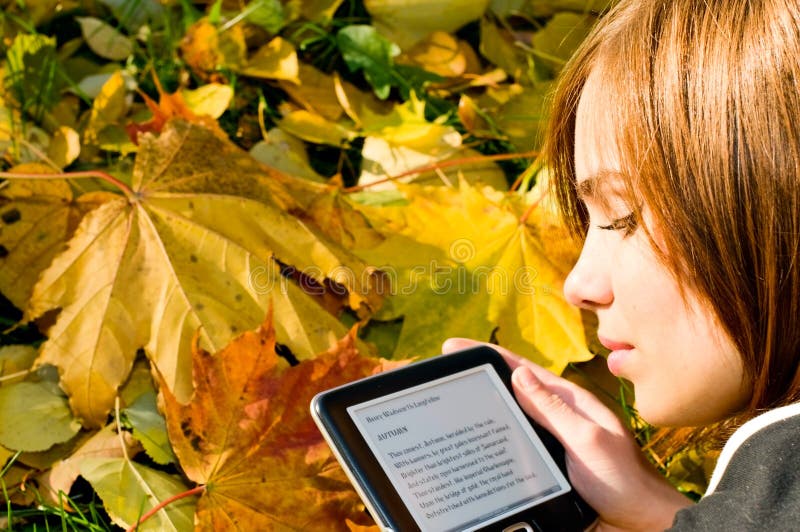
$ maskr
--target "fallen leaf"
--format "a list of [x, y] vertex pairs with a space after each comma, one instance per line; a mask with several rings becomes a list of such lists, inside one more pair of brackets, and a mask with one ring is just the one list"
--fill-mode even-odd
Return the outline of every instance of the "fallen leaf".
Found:
[[121, 411], [133, 430], [133, 437], [141, 443], [148, 456], [158, 464], [163, 465], [175, 462], [175, 457], [169, 444], [164, 417], [158, 412], [155, 391], [152, 390], [141, 395], [129, 406]]
[[356, 138], [358, 134], [352, 129], [335, 122], [330, 121], [315, 113], [300, 109], [294, 109], [284, 106], [284, 113], [278, 124], [281, 129], [297, 137], [309, 142], [339, 147]]
[[328, 347], [344, 331], [341, 323], [317, 304], [312, 295], [281, 275], [281, 265], [290, 265], [321, 284], [336, 283], [354, 310], [374, 303], [372, 272], [358, 259], [286, 212], [298, 206], [281, 182], [292, 179], [264, 168], [242, 151], [203, 128], [180, 122], [170, 122], [158, 139], [142, 136], [133, 176], [134, 197], [111, 200], [85, 216], [67, 248], [40, 277], [23, 318], [29, 321], [52, 309], [62, 309], [43, 346], [38, 364], [49, 363], [59, 368], [62, 386], [70, 397], [70, 405], [86, 426], [102, 426], [120, 385], [127, 379], [137, 350], [142, 346], [176, 395], [185, 401], [191, 392], [189, 346], [198, 329], [203, 347], [219, 349], [239, 332], [254, 327], [272, 301], [280, 315], [276, 325], [280, 340], [301, 360]]
[[260, 48], [247, 60], [246, 65], [240, 72], [244, 75], [264, 79], [285, 80], [299, 83], [298, 74], [299, 70], [297, 53], [293, 45], [288, 41], [280, 37], [276, 37]]
[[80, 26], [84, 38], [87, 44], [92, 51], [99, 56], [114, 61], [121, 61], [126, 59], [133, 53], [133, 45], [130, 39], [104, 21], [94, 17], [75, 17]]
[[467, 23], [480, 18], [489, 4], [489, 0], [364, 0], [364, 6], [371, 15], [373, 25], [390, 40], [398, 44], [405, 51], [434, 31], [452, 33]]
[[[106, 127], [118, 127], [127, 112], [128, 106], [126, 99], [127, 90], [123, 76], [120, 71], [116, 71], [103, 85], [100, 93], [93, 101], [88, 123], [83, 133], [83, 144], [96, 146], [99, 142], [99, 135]], [[86, 156], [92, 156], [89, 152]]]
[[55, 38], [39, 34], [20, 34], [15, 37], [6, 53], [7, 73], [4, 82], [5, 89], [12, 95], [21, 110], [37, 118], [41, 118], [42, 114], [56, 103], [59, 88], [56, 73], [56, 59]]
[[[104, 507], [114, 523], [126, 529], [135, 525], [141, 516], [162, 501], [189, 490], [182, 479], [134, 462], [126, 457], [118, 458], [110, 457], [83, 457], [80, 466], [80, 473], [92, 486], [102, 500]], [[135, 529], [142, 531], [186, 531], [192, 528], [196, 497], [185, 497], [166, 505]]]
[[20, 373], [25, 372], [31, 368], [38, 353], [37, 349], [30, 345], [5, 345], [0, 347], [0, 374], [3, 378], [2, 382], [6, 385], [10, 383], [9, 376]]
[[559, 72], [591, 30], [598, 18], [590, 14], [581, 14], [562, 12], [554, 15], [543, 28], [535, 33], [532, 39], [533, 51], [538, 61], [542, 62], [548, 66], [555, 75]]
[[331, 19], [338, 8], [343, 2], [343, 0], [289, 0], [289, 4], [299, 4], [299, 10], [303, 17], [310, 21], [319, 22], [325, 22]]
[[392, 70], [393, 58], [400, 54], [400, 48], [395, 44], [381, 35], [372, 25], [351, 25], [340, 29], [336, 36], [337, 45], [348, 68], [352, 72], [363, 71], [365, 78], [372, 86], [377, 97], [384, 100], [388, 97], [392, 86], [397, 84], [396, 74]]
[[287, 174], [321, 183], [327, 180], [312, 169], [305, 145], [301, 140], [278, 128], [274, 128], [269, 131], [265, 140], [259, 142], [250, 149], [251, 156], [257, 160]]
[[36, 382], [24, 381], [0, 387], [0, 444], [9, 449], [21, 451], [42, 451], [72, 438], [80, 430], [80, 425], [72, 416], [66, 398], [61, 392], [56, 384], [48, 381]]
[[82, 444], [68, 456], [58, 461], [49, 469], [37, 478], [40, 488], [41, 495], [52, 504], [63, 504], [63, 495], [69, 494], [72, 486], [80, 474], [80, 468], [82, 461], [86, 458], [120, 458], [135, 455], [142, 447], [126, 433], [121, 436], [115, 431], [112, 425], [107, 425], [87, 438]]
[[234, 91], [230, 85], [215, 83], [210, 83], [193, 90], [184, 90], [180, 91], [181, 96], [187, 108], [195, 114], [209, 116], [217, 120], [228, 108], [233, 98]]
[[376, 318], [383, 320], [405, 318], [394, 356], [403, 358], [413, 354], [427, 356], [438, 353], [443, 339], [452, 336], [467, 336], [487, 341], [493, 339], [559, 374], [569, 362], [589, 359], [580, 312], [565, 301], [562, 292], [563, 280], [577, 256], [577, 248], [553, 214], [541, 208], [535, 209], [524, 224], [519, 220], [528, 207], [511, 196], [486, 188], [481, 189], [462, 182], [458, 188], [405, 185], [401, 188], [410, 204], [399, 207], [359, 207], [385, 239], [380, 245], [367, 249], [355, 249], [356, 253], [382, 270], [392, 281], [391, 295]]
[[[144, 93], [139, 92], [153, 116], [149, 121], [142, 123], [131, 123], [126, 126], [126, 130], [131, 141], [138, 144], [138, 136], [143, 133], [160, 133], [168, 121], [175, 118], [204, 127], [222, 139], [227, 140], [227, 135], [220, 127], [214, 118], [204, 114], [200, 115], [196, 114], [183, 99], [182, 92], [168, 93], [164, 90], [158, 78], [154, 77], [154, 82], [160, 99], [157, 103]], [[229, 88], [232, 96], [232, 89]]]
[[80, 135], [72, 128], [65, 126], [60, 126], [54, 134], [48, 147], [48, 158], [60, 168], [65, 168], [77, 159], [80, 153]]
[[466, 73], [476, 74], [480, 72], [480, 60], [471, 47], [465, 42], [458, 39], [449, 33], [441, 31], [435, 31], [419, 42], [398, 58], [397, 63], [407, 63], [418, 66], [427, 71], [432, 72], [444, 77], [451, 77], [460, 76]]
[[229, 68], [233, 70], [239, 70], [246, 63], [246, 52], [247, 48], [244, 34], [241, 25], [235, 25], [223, 32], [219, 32], [217, 28], [205, 19], [201, 19], [189, 28], [181, 42], [180, 47], [183, 58], [192, 70], [196, 74], [202, 79], [215, 81], [222, 78], [217, 72], [221, 68]]
[[246, 332], [214, 356], [195, 345], [193, 359], [193, 378], [195, 389], [189, 404], [182, 404], [163, 386], [162, 393], [170, 438], [182, 468], [190, 479], [206, 487], [197, 505], [196, 524], [198, 530], [219, 530], [235, 528], [247, 530], [293, 530], [316, 531], [347, 530], [345, 518], [362, 525], [370, 522], [359, 499], [336, 462], [310, 416], [308, 405], [313, 395], [322, 390], [396, 366], [381, 360], [361, 357], [355, 346], [354, 330], [328, 352], [292, 367], [275, 354], [275, 334], [269, 317], [257, 332]]
[[[83, 216], [100, 205], [117, 196], [99, 192], [74, 198], [70, 185], [66, 181], [54, 180], [8, 180], [0, 190], [0, 290], [17, 308], [24, 309], [33, 292], [33, 287], [42, 271], [46, 269], [73, 234]], [[51, 168], [37, 164], [28, 164], [14, 167], [9, 171], [16, 173], [53, 173]]]

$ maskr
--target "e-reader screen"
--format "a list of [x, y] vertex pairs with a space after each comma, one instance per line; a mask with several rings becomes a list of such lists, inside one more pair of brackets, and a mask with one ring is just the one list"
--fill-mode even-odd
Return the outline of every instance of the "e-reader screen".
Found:
[[421, 530], [467, 530], [480, 527], [570, 491], [568, 482], [545, 449], [543, 444], [490, 364], [485, 364], [384, 396], [347, 407], [347, 412]]

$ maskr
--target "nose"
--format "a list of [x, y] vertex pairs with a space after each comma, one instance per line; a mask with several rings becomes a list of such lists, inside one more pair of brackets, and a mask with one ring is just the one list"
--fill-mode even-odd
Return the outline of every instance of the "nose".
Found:
[[579, 258], [564, 282], [564, 294], [568, 302], [581, 308], [592, 310], [609, 305], [613, 300], [613, 290], [608, 268], [602, 252], [602, 246], [598, 247], [598, 239], [593, 239], [590, 234], [585, 242]]

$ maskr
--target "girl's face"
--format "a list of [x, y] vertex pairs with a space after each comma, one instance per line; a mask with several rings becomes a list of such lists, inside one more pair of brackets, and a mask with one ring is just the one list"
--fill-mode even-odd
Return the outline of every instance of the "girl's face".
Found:
[[[612, 145], [612, 123], [599, 99], [591, 96], [601, 81], [593, 74], [588, 80], [578, 107], [576, 126], [575, 160], [578, 189], [589, 214], [589, 228], [580, 258], [566, 280], [564, 290], [569, 302], [598, 314], [600, 340], [611, 352], [607, 361], [610, 372], [634, 383], [637, 410], [646, 421], [659, 426], [689, 426], [702, 425], [723, 419], [745, 406], [751, 389], [744, 379], [742, 361], [732, 341], [711, 312], [688, 287], [681, 292], [677, 279], [658, 258], [642, 226], [647, 223], [647, 206], [643, 207], [644, 220], [635, 220], [622, 192], [619, 158]], [[647, 225], [657, 238], [657, 229]]]

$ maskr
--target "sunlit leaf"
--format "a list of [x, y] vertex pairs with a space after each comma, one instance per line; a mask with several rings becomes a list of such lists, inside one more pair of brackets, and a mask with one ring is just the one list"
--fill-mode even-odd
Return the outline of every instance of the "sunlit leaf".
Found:
[[365, 0], [364, 5], [371, 15], [374, 25], [382, 34], [405, 50], [435, 31], [453, 32], [469, 22], [480, 18], [488, 5], [490, 0]]
[[260, 78], [281, 80], [298, 81], [298, 60], [296, 50], [291, 43], [280, 37], [276, 37], [258, 50], [247, 61], [246, 65], [240, 72], [245, 75]]
[[4, 85], [13, 95], [22, 110], [38, 117], [55, 103], [57, 91], [56, 60], [55, 38], [39, 34], [28, 35], [21, 34], [16, 37], [6, 53], [7, 69]]
[[126, 114], [128, 107], [126, 100], [127, 91], [122, 73], [117, 70], [104, 84], [99, 95], [93, 101], [88, 123], [83, 133], [84, 144], [97, 145], [100, 133], [107, 127], [118, 127], [122, 117]]
[[[21, 309], [26, 306], [39, 275], [51, 262], [74, 232], [83, 215], [114, 197], [110, 194], [100, 193], [89, 194], [75, 199], [68, 183], [56, 180], [11, 180], [0, 189], [0, 291], [16, 306]], [[23, 173], [52, 172], [49, 167], [30, 164], [12, 168], [13, 172]]]
[[232, 87], [228, 85], [215, 83], [210, 83], [193, 90], [182, 90], [181, 95], [186, 105], [191, 111], [197, 115], [205, 115], [217, 119], [226, 111], [232, 101], [234, 92]]
[[72, 128], [65, 126], [61, 126], [54, 134], [48, 147], [48, 155], [49, 159], [62, 169], [68, 166], [77, 159], [80, 153], [80, 135]]
[[[131, 461], [126, 458], [85, 457], [81, 460], [80, 473], [92, 486], [102, 500], [106, 510], [117, 525], [127, 528], [136, 524], [141, 516], [161, 501], [186, 491], [188, 488], [180, 478]], [[160, 510], [136, 529], [143, 531], [184, 531], [192, 529], [194, 509], [197, 497], [187, 497], [173, 502]]]
[[0, 387], [0, 444], [9, 449], [27, 451], [41, 451], [72, 438], [80, 428], [80, 424], [72, 416], [66, 398], [54, 383], [45, 381], [35, 383], [26, 381]]
[[121, 32], [107, 23], [94, 17], [74, 17], [80, 25], [83, 36], [90, 49], [97, 55], [106, 59], [119, 61], [127, 58], [133, 51], [133, 45], [130, 39], [122, 34]]
[[562, 372], [567, 362], [590, 359], [579, 311], [565, 301], [562, 292], [563, 280], [577, 255], [577, 249], [551, 212], [535, 209], [525, 224], [519, 221], [526, 207], [499, 192], [475, 188], [462, 182], [459, 189], [407, 185], [402, 188], [411, 204], [399, 207], [361, 208], [386, 240], [372, 249], [356, 249], [357, 253], [384, 269], [393, 280], [391, 295], [379, 319], [405, 318], [394, 356], [437, 353], [443, 337], [464, 336], [486, 340], [495, 339], [501, 344], [529, 357], [556, 372]]
[[246, 61], [246, 52], [247, 48], [243, 31], [240, 25], [235, 25], [223, 32], [219, 31], [217, 27], [205, 20], [200, 20], [190, 27], [181, 42], [180, 47], [184, 59], [193, 71], [203, 79], [209, 79], [217, 71], [222, 68], [228, 68], [234, 70], [240, 70]]
[[345, 518], [367, 525], [369, 520], [357, 496], [339, 467], [310, 416], [308, 404], [316, 392], [388, 368], [386, 361], [361, 357], [356, 350], [352, 333], [329, 352], [291, 367], [275, 353], [275, 337], [269, 318], [259, 331], [245, 333], [220, 352], [213, 355], [196, 347], [193, 358], [193, 378], [195, 389], [189, 404], [182, 404], [163, 386], [162, 391], [170, 439], [183, 469], [189, 478], [206, 487], [198, 503], [196, 521], [199, 530], [219, 530], [235, 528], [246, 530], [298, 530], [319, 531], [346, 530]]
[[471, 46], [445, 31], [435, 31], [419, 42], [398, 58], [398, 62], [407, 62], [420, 67], [427, 71], [446, 77], [460, 76], [466, 73], [478, 73], [480, 69], [480, 61]]
[[357, 137], [356, 132], [340, 124], [327, 120], [320, 115], [304, 110], [290, 110], [279, 120], [279, 127], [292, 135], [312, 143], [325, 144], [338, 147]]
[[38, 360], [59, 367], [62, 386], [70, 396], [70, 404], [86, 426], [102, 425], [116, 395], [117, 387], [127, 379], [137, 349], [143, 346], [178, 398], [186, 399], [191, 391], [189, 344], [198, 329], [202, 345], [219, 350], [238, 332], [255, 326], [271, 302], [280, 313], [276, 325], [280, 340], [301, 360], [329, 346], [344, 330], [340, 322], [318, 305], [312, 297], [316, 288], [296, 286], [282, 275], [282, 265], [290, 265], [320, 286], [334, 282], [354, 311], [375, 303], [370, 286], [374, 281], [364, 264], [286, 212], [295, 204], [280, 182], [290, 178], [265, 170], [256, 161], [203, 128], [176, 121], [157, 140], [145, 135], [137, 157], [133, 183], [138, 199], [134, 202], [122, 198], [105, 204], [86, 215], [67, 248], [42, 275], [25, 313], [28, 320], [53, 308], [62, 309]]

